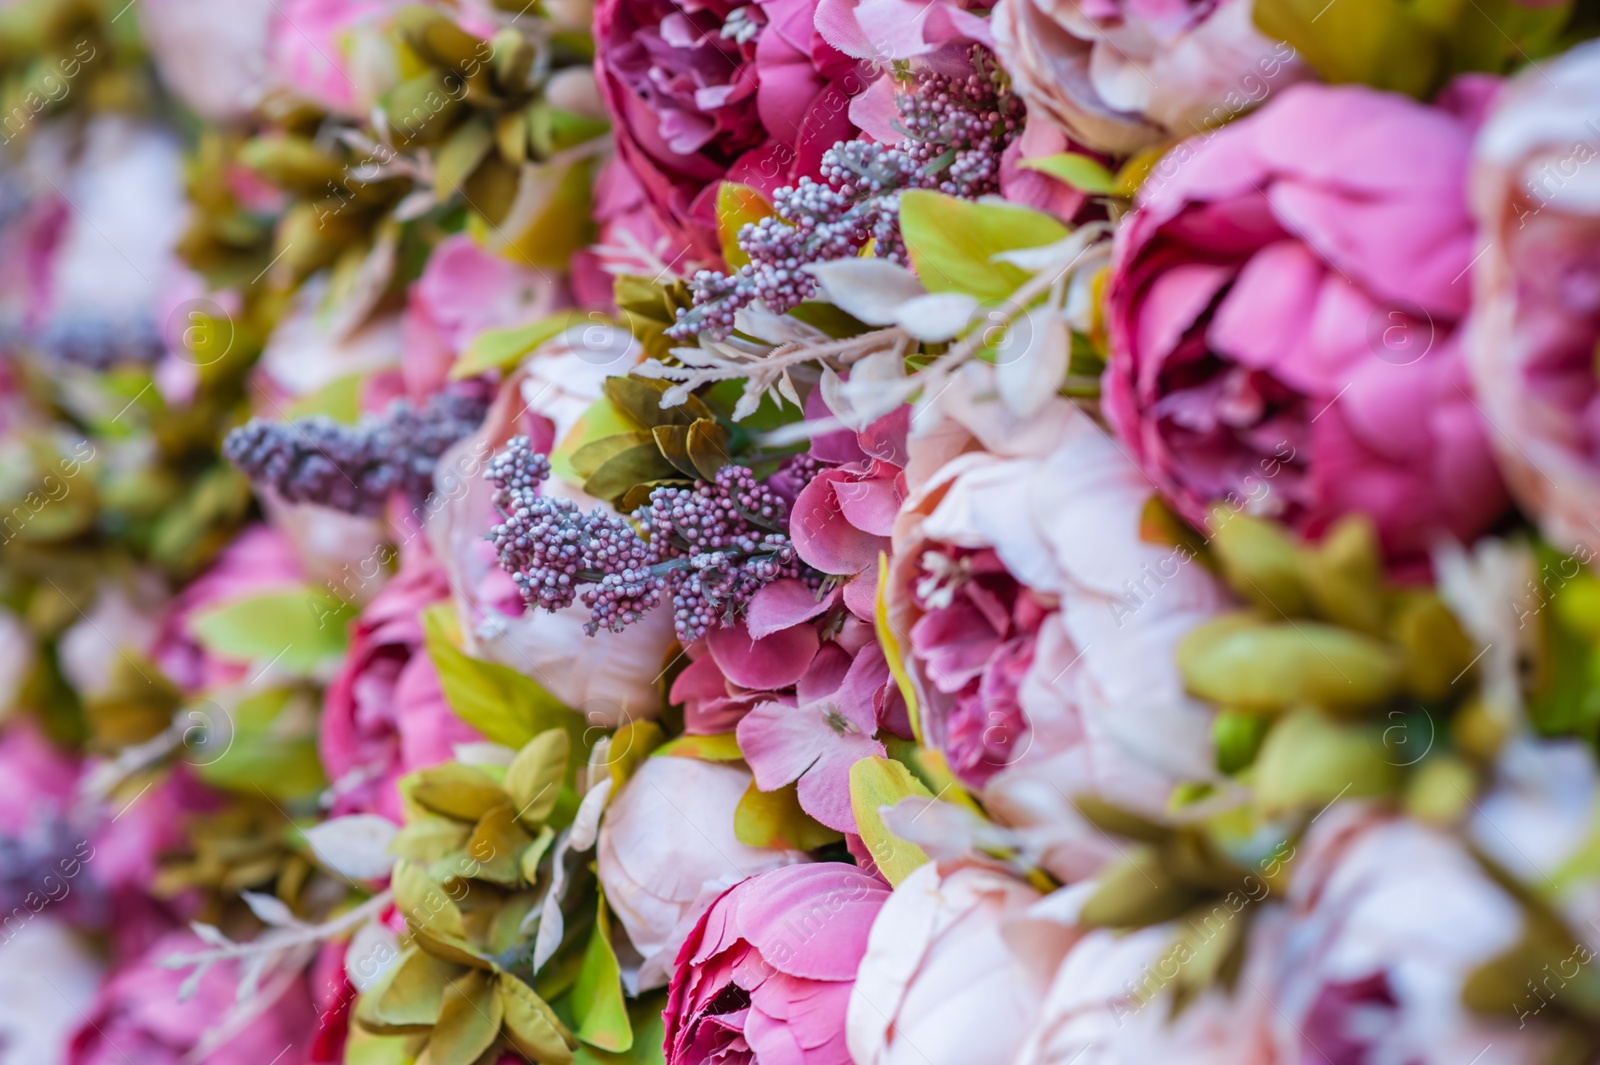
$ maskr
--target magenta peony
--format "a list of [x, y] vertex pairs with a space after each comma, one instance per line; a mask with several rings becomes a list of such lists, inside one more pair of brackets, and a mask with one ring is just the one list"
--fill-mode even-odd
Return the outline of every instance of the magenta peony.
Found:
[[1443, 534], [1469, 539], [1501, 514], [1506, 498], [1473, 397], [1456, 329], [1470, 306], [1467, 272], [1478, 247], [1463, 188], [1473, 125], [1449, 106], [1468, 109], [1480, 84], [1458, 84], [1436, 108], [1361, 87], [1295, 86], [1252, 116], [1215, 133], [1168, 174], [1155, 170], [1117, 241], [1107, 309], [1111, 354], [1104, 382], [1106, 417], [1144, 471], [1189, 520], [1204, 526], [1214, 503], [1271, 516], [1314, 538], [1342, 513], [1370, 514], [1390, 557], [1419, 556]]
[[666, 1065], [850, 1065], [852, 1059], [845, 1045], [845, 1012], [873, 921], [890, 894], [883, 882], [847, 864], [823, 863], [788, 867], [752, 876], [722, 894], [700, 919], [680, 951], [666, 1012]]
[[1600, 230], [1593, 161], [1600, 152], [1600, 136], [1593, 119], [1600, 102], [1600, 45], [1590, 43], [1511, 83], [1497, 101], [1475, 146], [1471, 193], [1474, 212], [1483, 231], [1484, 254], [1474, 265], [1474, 306], [1466, 337], [1468, 358], [1508, 484], [1519, 502], [1538, 520], [1544, 534], [1565, 548], [1600, 553], [1600, 378], [1596, 374], [1593, 351], [1600, 336], [1600, 257], [1594, 237]]
[[1270, 92], [1305, 76], [1305, 69], [1289, 45], [1267, 39], [1254, 27], [1250, 0], [1002, 0], [994, 6], [993, 31], [1001, 60], [1035, 113], [1056, 123], [1076, 141], [1096, 151], [1125, 154], [1166, 138], [1201, 134], [1264, 100]]
[[422, 644], [421, 609], [448, 598], [449, 588], [441, 568], [426, 555], [406, 558], [401, 570], [366, 607], [353, 626], [350, 646], [342, 667], [327, 689], [320, 727], [319, 748], [334, 799], [333, 815], [374, 811], [398, 822], [404, 818], [396, 783], [402, 775], [453, 758], [454, 744], [478, 741], [481, 737], [451, 710], [443, 694], [436, 669]]
[[825, 42], [814, 26], [814, 0], [761, 0], [745, 5], [723, 0], [707, 4], [652, 0], [600, 0], [595, 9], [596, 64], [602, 93], [612, 116], [619, 155], [638, 179], [662, 227], [676, 242], [691, 246], [697, 259], [714, 264], [721, 258], [716, 232], [715, 199], [722, 179], [745, 183], [768, 193], [803, 176], [816, 176], [823, 152], [855, 132], [848, 116], [849, 97], [865, 88], [865, 80], [853, 72], [854, 62]]

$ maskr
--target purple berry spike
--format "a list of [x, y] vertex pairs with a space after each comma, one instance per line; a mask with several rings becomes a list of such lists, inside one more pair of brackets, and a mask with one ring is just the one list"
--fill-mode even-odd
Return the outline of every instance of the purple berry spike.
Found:
[[818, 587], [822, 577], [803, 568], [786, 533], [789, 507], [785, 497], [738, 464], [725, 466], [712, 482], [699, 481], [689, 488], [657, 487], [629, 522], [598, 508], [586, 514], [570, 501], [541, 495], [538, 489], [551, 472], [548, 459], [531, 451], [527, 437], [516, 437], [491, 462], [487, 473], [498, 489], [494, 500], [504, 520], [489, 532], [501, 562], [528, 603], [549, 610], [561, 610], [579, 599], [591, 610], [586, 629], [593, 636], [601, 627], [617, 633], [669, 598], [678, 636], [686, 644], [741, 616], [755, 591], [782, 577], [799, 577]]
[[961, 78], [929, 73], [919, 75], [914, 90], [896, 97], [904, 139], [895, 147], [858, 141], [838, 142], [822, 156], [821, 183], [805, 177], [797, 185], [776, 190], [773, 199], [775, 215], [741, 227], [736, 239], [751, 261], [729, 275], [703, 269], [690, 282], [694, 305], [682, 311], [668, 335], [686, 341], [702, 334], [718, 340], [733, 330], [736, 311], [759, 299], [773, 313], [784, 314], [816, 294], [816, 280], [803, 268], [807, 264], [856, 256], [871, 239], [875, 256], [906, 264], [906, 251], [899, 227], [899, 194], [908, 189], [931, 189], [970, 200], [999, 191], [1000, 156], [1022, 129], [1025, 109], [1020, 99], [1009, 92], [997, 67], [981, 48], [972, 51], [973, 72]]
[[454, 443], [477, 429], [487, 411], [489, 400], [485, 388], [474, 382], [455, 386], [429, 398], [420, 408], [406, 400], [395, 400], [382, 415], [365, 417], [354, 427], [320, 415], [285, 424], [257, 419], [229, 433], [223, 444], [223, 455], [257, 484], [271, 487], [287, 501], [313, 503], [353, 514], [372, 516], [380, 514], [392, 493], [399, 492], [412, 502], [423, 502], [432, 491], [434, 468], [440, 456]]

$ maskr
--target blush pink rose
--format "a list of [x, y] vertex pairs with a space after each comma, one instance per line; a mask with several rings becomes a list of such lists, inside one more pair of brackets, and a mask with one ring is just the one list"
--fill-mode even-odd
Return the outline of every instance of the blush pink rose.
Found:
[[393, 53], [393, 45], [382, 39], [382, 22], [402, 5], [394, 0], [286, 0], [281, 6], [276, 4], [268, 42], [268, 52], [274, 81], [336, 114], [352, 118], [364, 118], [381, 93], [398, 80], [399, 60]]
[[1136, 210], [1118, 232], [1107, 306], [1110, 358], [1104, 381], [1105, 416], [1142, 469], [1189, 521], [1203, 527], [1218, 502], [1273, 517], [1314, 538], [1341, 514], [1369, 514], [1391, 559], [1417, 558], [1442, 534], [1469, 540], [1504, 512], [1506, 498], [1472, 393], [1456, 327], [1470, 308], [1468, 269], [1480, 244], [1467, 211], [1464, 184], [1474, 125], [1460, 115], [1481, 104], [1483, 81], [1461, 82], [1436, 107], [1357, 86], [1294, 85], [1258, 112], [1211, 135], [1166, 175], [1158, 168], [1143, 187]]
[[708, 4], [655, 0], [599, 0], [595, 7], [596, 72], [612, 120], [619, 158], [634, 172], [662, 228], [706, 263], [722, 261], [716, 232], [715, 199], [722, 179], [745, 183], [766, 193], [818, 172], [822, 154], [837, 141], [850, 139], [855, 130], [848, 116], [849, 98], [866, 86], [852, 71], [854, 63], [827, 43], [814, 26], [814, 0], [758, 0], [749, 4], [720, 0]]
[[700, 919], [680, 950], [666, 1011], [666, 1065], [852, 1065], [845, 1041], [845, 1012], [873, 922], [890, 893], [881, 881], [847, 864], [823, 863], [788, 867], [752, 876], [723, 893]]
[[1600, 47], [1590, 42], [1512, 81], [1498, 99], [1475, 145], [1471, 189], [1473, 211], [1483, 231], [1483, 255], [1473, 265], [1474, 304], [1465, 343], [1480, 401], [1495, 431], [1491, 436], [1512, 493], [1550, 539], [1571, 551], [1582, 545], [1591, 558], [1600, 550], [1600, 382], [1592, 358], [1600, 332], [1600, 214], [1593, 194], [1593, 162], [1600, 151], [1593, 115], [1600, 104]]
[[202, 647], [190, 628], [192, 620], [201, 613], [227, 603], [289, 588], [302, 582], [305, 574], [288, 539], [271, 527], [258, 525], [247, 528], [221, 553], [211, 567], [173, 598], [163, 613], [150, 658], [184, 691], [197, 692], [220, 687], [244, 677], [247, 665], [217, 658]]
[[[189, 932], [174, 932], [155, 942], [147, 952], [126, 962], [102, 984], [68, 1051], [65, 1065], [188, 1065], [206, 1033], [218, 1025], [235, 1003], [237, 968], [229, 964], [216, 965], [205, 974], [192, 997], [180, 1002], [179, 991], [187, 974], [160, 964], [168, 955], [206, 950], [205, 944]], [[308, 1065], [304, 1045], [316, 1022], [311, 998], [303, 979], [297, 979], [243, 1028], [217, 1048], [197, 1060], [205, 1065]]]
[[421, 552], [408, 558], [400, 571], [371, 601], [353, 625], [350, 645], [340, 671], [327, 688], [320, 728], [319, 748], [334, 796], [334, 816], [374, 811], [400, 823], [404, 818], [396, 782], [402, 775], [452, 758], [455, 744], [482, 740], [476, 731], [455, 715], [444, 697], [434, 663], [423, 646], [422, 609], [449, 598], [449, 587], [441, 567]]

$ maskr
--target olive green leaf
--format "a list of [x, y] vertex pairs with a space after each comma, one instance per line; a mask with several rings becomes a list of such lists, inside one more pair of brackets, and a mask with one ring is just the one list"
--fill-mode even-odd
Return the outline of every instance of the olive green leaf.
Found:
[[796, 785], [790, 784], [770, 792], [762, 792], [753, 781], [737, 805], [734, 817], [735, 836], [740, 842], [750, 847], [775, 848], [808, 851], [843, 839], [842, 834], [818, 823], [800, 807]]
[[509, 801], [506, 791], [482, 770], [456, 762], [444, 762], [418, 772], [409, 793], [412, 800], [423, 807], [436, 813], [463, 821], [476, 821], [492, 809]]
[[485, 812], [476, 825], [467, 848], [467, 854], [476, 865], [472, 876], [506, 886], [515, 886], [520, 880], [519, 858], [522, 851], [531, 841], [531, 836], [518, 824], [516, 807], [508, 801]]
[[454, 901], [435, 880], [416, 864], [402, 860], [396, 864], [391, 880], [396, 906], [413, 930], [429, 929], [444, 935], [465, 937], [465, 927], [461, 912]]
[[729, 732], [710, 735], [685, 735], [674, 738], [654, 750], [652, 756], [684, 757], [713, 762], [740, 761], [743, 757], [738, 745], [736, 734]]
[[430, 1065], [471, 1065], [495, 1042], [505, 1013], [495, 977], [484, 972], [474, 971], [455, 979], [445, 990], [438, 1020], [429, 1038], [427, 1054]]
[[1117, 189], [1117, 177], [1100, 162], [1091, 156], [1078, 153], [1063, 152], [1045, 157], [1021, 160], [1019, 164], [1023, 168], [1039, 171], [1079, 190], [1094, 195], [1114, 195]]
[[591, 312], [565, 310], [527, 325], [487, 330], [474, 337], [460, 357], [452, 364], [449, 375], [452, 380], [459, 380], [478, 376], [491, 370], [507, 371], [537, 348], [575, 326], [604, 323], [604, 319]]
[[460, 967], [432, 956], [413, 946], [405, 949], [377, 984], [364, 994], [356, 1015], [362, 1025], [372, 1031], [387, 1034], [403, 1034], [424, 1031], [436, 1023], [439, 1017], [446, 985], [463, 971]]
[[190, 621], [190, 630], [205, 649], [228, 661], [273, 662], [273, 668], [301, 675], [309, 674], [320, 665], [341, 655], [348, 644], [347, 624], [356, 614], [353, 606], [322, 589], [304, 586], [230, 601], [198, 612]]
[[1351, 710], [1375, 706], [1399, 692], [1403, 678], [1402, 663], [1395, 649], [1359, 633], [1314, 621], [1267, 623], [1237, 615], [1223, 615], [1193, 629], [1178, 647], [1178, 661], [1187, 689], [1196, 696], [1244, 712], [1276, 713], [1296, 705], [1311, 705], [1333, 710]]
[[506, 972], [498, 976], [498, 992], [502, 1005], [505, 1035], [515, 1049], [529, 1059], [545, 1065], [566, 1065], [574, 1060], [573, 1051], [578, 1042], [549, 1006], [526, 984]]
[[1339, 723], [1314, 710], [1302, 709], [1288, 715], [1274, 724], [1256, 757], [1254, 794], [1259, 809], [1269, 814], [1301, 808], [1315, 808], [1341, 797], [1356, 798], [1386, 794], [1396, 790], [1402, 776], [1400, 767], [1387, 761], [1376, 729]]
[[473, 828], [449, 817], [426, 815], [409, 821], [401, 828], [388, 847], [389, 852], [399, 858], [423, 865], [431, 863], [464, 850]]
[[566, 777], [571, 741], [564, 731], [552, 729], [538, 735], [520, 750], [507, 770], [504, 785], [515, 806], [517, 819], [531, 828], [539, 827], [549, 818], [560, 796], [562, 784]]
[[613, 784], [612, 795], [617, 794], [642, 761], [663, 744], [664, 734], [660, 726], [653, 721], [631, 720], [616, 731], [611, 738], [607, 761], [609, 774]]

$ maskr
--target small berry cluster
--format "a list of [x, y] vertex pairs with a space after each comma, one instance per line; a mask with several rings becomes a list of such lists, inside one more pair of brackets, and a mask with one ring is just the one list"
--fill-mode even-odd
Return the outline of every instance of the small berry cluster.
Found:
[[134, 316], [119, 321], [97, 316], [61, 315], [52, 318], [35, 339], [35, 345], [42, 354], [61, 363], [96, 372], [104, 373], [121, 366], [147, 366], [156, 362], [167, 350], [154, 321], [148, 317]]
[[489, 532], [500, 562], [528, 603], [549, 610], [564, 609], [580, 597], [591, 613], [585, 630], [592, 636], [602, 628], [618, 633], [669, 597], [679, 638], [686, 643], [701, 638], [711, 627], [729, 624], [743, 612], [755, 591], [782, 577], [801, 577], [818, 586], [821, 578], [802, 567], [786, 534], [789, 500], [741, 465], [725, 465], [712, 482], [698, 481], [690, 488], [658, 487], [632, 516], [633, 525], [599, 508], [585, 514], [572, 501], [540, 495], [539, 488], [551, 471], [547, 458], [532, 452], [527, 437], [516, 437], [491, 462], [487, 473], [497, 488], [495, 502], [504, 520]]
[[736, 311], [758, 300], [774, 313], [785, 314], [816, 293], [816, 281], [804, 268], [807, 264], [853, 257], [871, 240], [876, 255], [905, 265], [906, 251], [899, 227], [899, 195], [907, 189], [931, 189], [970, 200], [999, 191], [1000, 156], [1022, 129], [1025, 111], [1021, 100], [1006, 89], [1004, 76], [983, 50], [973, 48], [971, 73], [962, 78], [929, 73], [919, 75], [914, 89], [895, 98], [904, 139], [895, 147], [861, 141], [840, 142], [823, 154], [820, 182], [807, 178], [773, 193], [774, 215], [743, 226], [736, 239], [751, 261], [729, 275], [703, 269], [690, 281], [694, 305], [680, 311], [668, 334], [683, 341], [702, 335], [718, 340], [733, 330]]
[[271, 486], [285, 501], [313, 503], [352, 514], [378, 516], [392, 494], [398, 492], [415, 504], [424, 501], [433, 490], [433, 473], [439, 457], [454, 443], [477, 429], [487, 412], [489, 397], [480, 383], [466, 382], [432, 396], [420, 408], [406, 400], [395, 400], [383, 415], [366, 417], [353, 426], [319, 415], [284, 424], [256, 419], [230, 432], [223, 444], [222, 454], [258, 485]]

